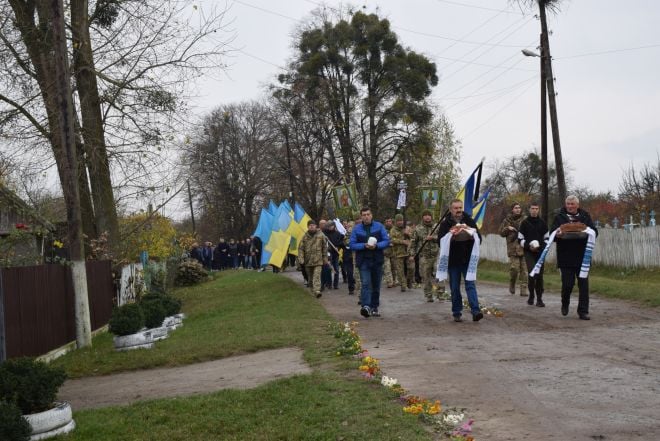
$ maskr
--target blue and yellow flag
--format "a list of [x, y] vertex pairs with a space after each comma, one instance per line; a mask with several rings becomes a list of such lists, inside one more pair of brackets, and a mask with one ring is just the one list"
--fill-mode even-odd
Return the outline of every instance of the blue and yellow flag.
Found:
[[464, 206], [463, 211], [470, 216], [473, 217], [475, 205], [482, 199], [479, 196], [479, 192], [483, 163], [483, 159], [468, 178], [464, 186], [457, 195], [456, 198], [462, 200]]
[[474, 205], [473, 210], [473, 214], [474, 214], [473, 218], [478, 228], [481, 229], [482, 227], [486, 211], [487, 202], [487, 198], [491, 189], [489, 187], [484, 193], [480, 200]]

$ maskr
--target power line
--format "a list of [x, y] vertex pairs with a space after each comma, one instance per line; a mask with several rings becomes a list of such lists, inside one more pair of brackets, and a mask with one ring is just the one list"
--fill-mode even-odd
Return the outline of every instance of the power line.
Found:
[[608, 54], [615, 53], [631, 51], [647, 49], [660, 47], [660, 44], [651, 44], [653, 45], [648, 45], [629, 48], [616, 49], [587, 53], [561, 57], [552, 57], [556, 60], [561, 60], [577, 58], [582, 57], [595, 56]]
[[264, 8], [254, 5], [238, 0], [232, 0], [236, 3], [264, 12], [274, 15], [296, 22], [300, 21], [301, 20], [282, 14], [275, 11]]
[[488, 119], [478, 126], [469, 132], [461, 139], [463, 140], [467, 139], [467, 138], [487, 124], [495, 118], [501, 114], [501, 112], [512, 104], [518, 99], [534, 85], [532, 82], [531, 84], [503, 106], [495, 111]]
[[490, 91], [482, 93], [469, 95], [458, 97], [451, 97], [449, 98], [445, 97], [444, 100], [461, 100], [473, 98], [483, 96], [490, 95], [504, 91], [516, 88], [518, 86], [538, 77], [538, 74], [533, 76], [509, 86], [503, 88]]
[[[503, 41], [524, 27], [531, 19], [528, 19], [522, 23], [515, 29], [500, 38], [499, 42]], [[492, 46], [487, 48], [487, 49], [471, 59], [470, 62], [473, 62], [486, 54], [494, 48]], [[517, 23], [513, 23], [504, 29], [498, 32], [489, 39], [492, 40], [496, 37], [505, 32]], [[453, 76], [457, 73], [464, 69], [467, 66], [463, 66], [448, 75], [443, 76], [444, 81]], [[479, 46], [466, 53], [462, 58], [463, 59], [467, 57], [467, 56], [476, 51], [483, 46]], [[453, 62], [448, 64], [445, 68], [446, 69], [454, 64]], [[529, 45], [525, 46], [528, 47]]]
[[[455, 120], [459, 119], [477, 109], [481, 108], [490, 103], [499, 100], [510, 93], [511, 90], [519, 88], [523, 84], [527, 83], [533, 80], [538, 80], [538, 75], [534, 75], [536, 76], [531, 77], [508, 88], [498, 91], [496, 96], [487, 98], [479, 101], [453, 115], [453, 119]], [[448, 110], [456, 105], [462, 103], [460, 102], [449, 106], [444, 109]]]
[[[489, 8], [460, 2], [456, 1], [448, 0], [437, 0], [435, 1], [440, 2], [468, 8], [478, 9], [492, 11], [500, 11], [497, 9]], [[525, 15], [521, 12], [517, 12], [512, 10], [502, 10], [502, 12], [510, 14], [521, 15]]]

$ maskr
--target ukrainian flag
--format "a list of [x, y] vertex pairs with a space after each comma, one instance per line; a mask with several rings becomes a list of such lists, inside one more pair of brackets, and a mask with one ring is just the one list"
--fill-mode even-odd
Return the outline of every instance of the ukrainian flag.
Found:
[[465, 185], [459, 192], [456, 197], [456, 199], [460, 199], [463, 203], [463, 211], [471, 217], [477, 212], [474, 209], [477, 204], [482, 200], [478, 198], [478, 196], [481, 178], [481, 174], [483, 165], [483, 160], [482, 160], [466, 181]]
[[473, 210], [473, 214], [474, 214], [473, 218], [478, 228], [481, 229], [482, 227], [486, 211], [487, 202], [487, 198], [491, 189], [489, 187], [479, 201], [474, 205]]
[[[271, 233], [269, 239], [264, 246], [264, 250], [268, 251], [269, 257], [265, 264], [269, 264], [280, 268], [282, 265], [288, 253], [291, 240], [291, 235], [287, 233], [289, 226], [292, 222], [292, 218], [284, 204], [280, 204], [273, 218]], [[262, 264], [264, 264], [264, 259], [262, 255]]]
[[298, 256], [298, 245], [302, 239], [307, 229], [307, 221], [311, 219], [311, 218], [298, 203], [295, 203], [294, 208], [290, 213], [292, 220], [286, 232], [292, 236], [289, 249], [289, 253]]

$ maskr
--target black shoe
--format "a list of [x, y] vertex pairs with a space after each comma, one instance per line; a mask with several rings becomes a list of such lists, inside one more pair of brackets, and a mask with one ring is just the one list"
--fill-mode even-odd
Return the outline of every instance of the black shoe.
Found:
[[569, 311], [569, 308], [567, 304], [566, 306], [562, 305], [561, 308], [561, 313], [563, 316], [567, 316]]
[[461, 316], [453, 316], [454, 323], [455, 322], [463, 322], [463, 320]]
[[360, 308], [360, 313], [363, 317], [367, 318], [370, 317], [371, 313], [369, 306], [362, 306], [361, 310]]
[[376, 317], [381, 317], [380, 313], [379, 313], [378, 309], [373, 309], [371, 312], [371, 316]]
[[348, 295], [354, 295], [354, 291], [350, 291], [349, 290]]
[[590, 316], [587, 314], [579, 314], [579, 319], [582, 320], [590, 320]]
[[358, 300], [357, 303], [359, 305], [361, 305], [361, 300]]
[[316, 298], [320, 298], [322, 296], [321, 292], [319, 292], [316, 294]]
[[473, 315], [473, 321], [477, 322], [483, 318], [483, 314], [482, 312], [478, 312], [478, 313]]
[[431, 303], [435, 302], [434, 301], [433, 297], [427, 297], [426, 300], [427, 302]]
[[539, 299], [536, 304], [537, 307], [545, 307], [545, 305], [543, 301]]
[[534, 305], [534, 298], [533, 296], [529, 296], [528, 301], [527, 299], [527, 304], [530, 305]]

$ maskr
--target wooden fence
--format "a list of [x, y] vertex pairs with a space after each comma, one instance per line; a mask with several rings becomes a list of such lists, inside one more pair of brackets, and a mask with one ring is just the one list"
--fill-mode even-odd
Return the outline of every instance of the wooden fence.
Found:
[[[660, 268], [660, 226], [637, 228], [629, 231], [605, 228], [599, 230], [599, 234], [596, 240], [593, 257], [593, 264], [630, 268]], [[480, 251], [480, 257], [489, 260], [503, 262], [508, 262], [505, 239], [495, 234], [485, 235]], [[556, 262], [555, 246], [553, 246], [547, 257], [548, 262]]]
[[[0, 346], [4, 341], [5, 357], [10, 358], [22, 356], [40, 356], [75, 340], [74, 294], [70, 267], [60, 265], [42, 265], [26, 267], [2, 268], [0, 280], [0, 301], [4, 300], [0, 313], [4, 310], [4, 317], [0, 317]], [[110, 261], [88, 261], [86, 265], [91, 324], [93, 331], [107, 324], [111, 313], [115, 291], [113, 285]], [[4, 333], [2, 326], [4, 322]]]

